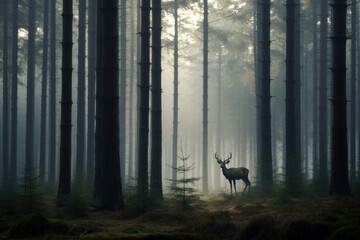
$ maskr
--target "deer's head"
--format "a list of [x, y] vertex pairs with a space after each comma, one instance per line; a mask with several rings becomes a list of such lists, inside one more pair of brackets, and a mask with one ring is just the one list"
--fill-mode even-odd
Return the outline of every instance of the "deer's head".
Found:
[[224, 160], [221, 159], [217, 153], [215, 153], [215, 158], [220, 165], [220, 168], [226, 168], [226, 166], [225, 165], [229, 163], [231, 158], [232, 158], [232, 154], [230, 151], [228, 158]]

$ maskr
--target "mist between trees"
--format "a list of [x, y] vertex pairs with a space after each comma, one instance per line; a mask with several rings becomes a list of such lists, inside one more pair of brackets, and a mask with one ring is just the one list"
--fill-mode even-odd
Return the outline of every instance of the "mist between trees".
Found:
[[[295, 189], [305, 182], [310, 182], [324, 193], [350, 195], [350, 185], [359, 182], [360, 137], [359, 133], [360, 91], [358, 64], [359, 60], [356, 1], [334, 1], [330, 8], [327, 1], [302, 1], [298, 0], [276, 1], [219, 1], [158, 1], [99, 1], [36, 1], [2, 0], [0, 29], [2, 94], [1, 103], [1, 187], [7, 191], [13, 191], [19, 183], [25, 168], [36, 168], [40, 183], [59, 188], [58, 201], [71, 192], [71, 184], [89, 189], [100, 202], [102, 207], [109, 209], [124, 207], [122, 200], [124, 186], [133, 186], [140, 196], [162, 199], [170, 188], [164, 179], [176, 179], [180, 142], [185, 155], [190, 154], [194, 167], [187, 175], [202, 178], [194, 183], [199, 193], [230, 191], [229, 186], [214, 156], [216, 152], [224, 158], [231, 152], [232, 158], [228, 167], [245, 167], [250, 170], [249, 179], [253, 185], [270, 189], [275, 184], [283, 183], [290, 189]], [[295, 190], [288, 193], [296, 196], [302, 193]], [[115, 182], [115, 188], [104, 187]]]

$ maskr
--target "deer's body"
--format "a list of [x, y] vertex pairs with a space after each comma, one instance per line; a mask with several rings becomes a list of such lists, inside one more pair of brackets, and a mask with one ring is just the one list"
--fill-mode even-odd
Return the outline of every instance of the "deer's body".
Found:
[[235, 192], [236, 194], [236, 180], [243, 180], [245, 184], [245, 189], [244, 187], [243, 193], [247, 187], [250, 192], [251, 183], [248, 178], [249, 171], [248, 169], [244, 167], [234, 168], [226, 168], [226, 164], [228, 164], [229, 163], [232, 156], [230, 152], [230, 157], [223, 161], [219, 158], [217, 154], [215, 154], [215, 159], [216, 157], [217, 161], [222, 169], [223, 174], [228, 181], [229, 181], [231, 190], [231, 195], [232, 193], [232, 185], [234, 185]]

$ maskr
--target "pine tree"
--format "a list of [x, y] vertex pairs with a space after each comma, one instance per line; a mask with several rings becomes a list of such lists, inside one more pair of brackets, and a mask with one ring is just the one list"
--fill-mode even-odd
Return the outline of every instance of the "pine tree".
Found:
[[40, 141], [40, 163], [39, 168], [40, 180], [43, 184], [45, 181], [45, 166], [46, 158], [47, 124], [47, 97], [48, 75], [48, 52], [49, 48], [48, 44], [49, 34], [48, 28], [49, 19], [48, 21], [49, 15], [49, 1], [44, 1], [44, 13], [43, 26], [44, 30], [43, 41], [42, 74], [41, 101], [41, 106]]
[[262, 69], [261, 74], [261, 123], [261, 162], [261, 184], [263, 187], [268, 186], [272, 186], [273, 181], [273, 177], [271, 135], [271, 101], [270, 84], [271, 80], [270, 75], [270, 12], [270, 0], [263, 0], [261, 4], [262, 16], [261, 22], [262, 26], [261, 31], [262, 38], [261, 51], [262, 55], [261, 64], [262, 64], [261, 69]]
[[9, 119], [10, 115], [9, 108], [9, 87], [8, 64], [8, 0], [4, 0], [6, 1], [2, 1], [3, 5], [2, 7], [3, 9], [3, 58], [3, 138], [2, 169], [2, 178], [3, 176], [2, 182], [4, 189], [8, 190], [9, 184], [9, 139], [10, 141], [9, 134], [9, 128], [10, 124]]
[[56, 145], [56, 104], [57, 106], [56, 97], [56, 71], [57, 67], [56, 56], [56, 44], [57, 46], [56, 37], [56, 0], [51, 0], [50, 9], [50, 57], [50, 67], [49, 90], [49, 155], [48, 160], [49, 158], [48, 180], [50, 185], [55, 185], [57, 156], [56, 151], [57, 146]]
[[12, 3], [13, 10], [12, 15], [13, 20], [12, 29], [12, 66], [11, 101], [11, 132], [10, 136], [11, 136], [10, 169], [10, 190], [14, 190], [17, 182], [17, 148], [18, 130], [17, 126], [18, 126], [17, 118], [18, 92], [18, 47], [19, 49], [17, 38], [18, 40], [18, 29], [19, 25], [18, 20], [18, 4], [19, 4], [18, 0], [14, 0]]
[[[36, 26], [35, 17], [36, 1], [32, 0], [29, 3], [29, 27], [28, 50], [28, 54], [27, 85], [26, 110], [26, 136], [25, 159], [25, 169], [32, 168], [34, 162], [34, 130], [35, 124], [34, 126], [35, 114], [35, 36]], [[28, 172], [26, 170], [25, 174]]]
[[140, 85], [140, 100], [139, 104], [140, 109], [139, 116], [139, 120], [138, 127], [139, 125], [138, 148], [138, 176], [137, 193], [141, 198], [146, 199], [148, 196], [148, 153], [149, 119], [149, 85], [150, 53], [149, 49], [150, 45], [150, 0], [142, 0], [141, 7], [141, 60], [140, 65], [141, 71], [140, 76], [141, 80]]
[[73, 3], [72, 0], [64, 0], [63, 5], [63, 38], [62, 45], [63, 49], [62, 58], [62, 88], [61, 111], [61, 121], [60, 152], [60, 164], [59, 183], [56, 207], [63, 207], [64, 199], [70, 195], [71, 175], [71, 118], [72, 96], [72, 48], [73, 44], [72, 37]]
[[208, 16], [208, 0], [204, 0], [203, 3], [204, 12], [203, 17], [204, 17], [203, 22], [203, 118], [202, 116], [203, 122], [203, 134], [202, 138], [203, 146], [203, 151], [202, 155], [203, 167], [202, 171], [203, 175], [203, 192], [206, 193], [208, 192], [208, 163], [207, 165], [208, 159], [208, 77], [209, 79], [208, 72], [208, 56], [209, 52], [208, 45], [209, 44], [208, 37], [208, 29], [209, 25]]
[[76, 170], [75, 179], [76, 183], [82, 185], [85, 178], [85, 122], [85, 80], [86, 76], [85, 69], [85, 63], [86, 55], [85, 57], [86, 39], [86, 0], [79, 0], [79, 21], [78, 28], [79, 32], [78, 43], [78, 86], [77, 95], [78, 99], [77, 108], [77, 127], [76, 150], [76, 163], [75, 172]]
[[332, 195], [351, 195], [348, 176], [348, 149], [347, 126], [347, 118], [346, 107], [347, 103], [346, 94], [346, 42], [347, 38], [346, 33], [346, 27], [347, 5], [346, 0], [334, 0], [332, 7], [333, 7], [333, 34], [332, 38], [333, 54], [333, 64], [332, 68], [333, 78], [332, 119], [332, 125], [331, 170], [331, 174], [329, 194]]
[[183, 163], [178, 166], [170, 166], [171, 168], [177, 172], [177, 179], [166, 179], [171, 182], [170, 189], [173, 193], [176, 200], [180, 200], [183, 206], [184, 206], [188, 205], [195, 196], [194, 194], [197, 190], [195, 188], [188, 186], [191, 185], [189, 184], [194, 185], [196, 181], [200, 180], [200, 178], [198, 177], [187, 177], [187, 173], [195, 168], [194, 164], [187, 166], [187, 162], [192, 154], [186, 155], [185, 155], [182, 149], [183, 148], [180, 148], [181, 156], [177, 157], [179, 158], [179, 160]]
[[162, 96], [161, 53], [161, 27], [162, 29], [161, 20], [161, 0], [152, 0], [152, 18], [153, 22], [152, 31], [153, 32], [152, 37], [152, 91], [151, 104], [152, 108], [151, 113], [151, 126], [152, 131], [151, 138], [152, 142], [151, 147], [151, 169], [150, 192], [150, 196], [154, 199], [163, 199], [162, 178]]
[[118, 101], [119, 93], [118, 89], [119, 85], [118, 76], [119, 66], [118, 59], [119, 55], [118, 30], [118, 0], [100, 0], [100, 8], [98, 8], [98, 15], [102, 23], [99, 27], [99, 31], [100, 35], [98, 48], [102, 48], [101, 53], [98, 57], [103, 59], [99, 60], [100, 74], [97, 78], [98, 84], [102, 87], [98, 95], [102, 98], [101, 105], [101, 116], [102, 122], [99, 130], [97, 133], [101, 136], [102, 142], [96, 142], [96, 144], [101, 144], [101, 152], [98, 153], [99, 157], [97, 185], [97, 192], [100, 202], [100, 209], [109, 210], [117, 210], [124, 207], [123, 201], [121, 175], [119, 144], [119, 99]]

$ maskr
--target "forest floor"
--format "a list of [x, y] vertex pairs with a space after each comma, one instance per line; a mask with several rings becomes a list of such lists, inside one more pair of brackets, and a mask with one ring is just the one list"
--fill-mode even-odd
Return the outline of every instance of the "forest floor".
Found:
[[[5, 203], [4, 198], [0, 206], [0, 239], [128, 239], [250, 239], [360, 239], [360, 196], [344, 197], [309, 196], [300, 198], [276, 197], [268, 198], [258, 196], [252, 192], [242, 195], [231, 196], [227, 194], [212, 194], [200, 197], [190, 205], [184, 206], [172, 200], [167, 199], [163, 204], [141, 213], [136, 212], [135, 207], [128, 203], [126, 210], [113, 212], [107, 211], [99, 211], [85, 206], [81, 201], [75, 202], [72, 207], [74, 214], [62, 212], [54, 208], [55, 202], [50, 200], [41, 206], [43, 210], [41, 214], [21, 214], [11, 203]], [[85, 207], [85, 211], [79, 210]]]

